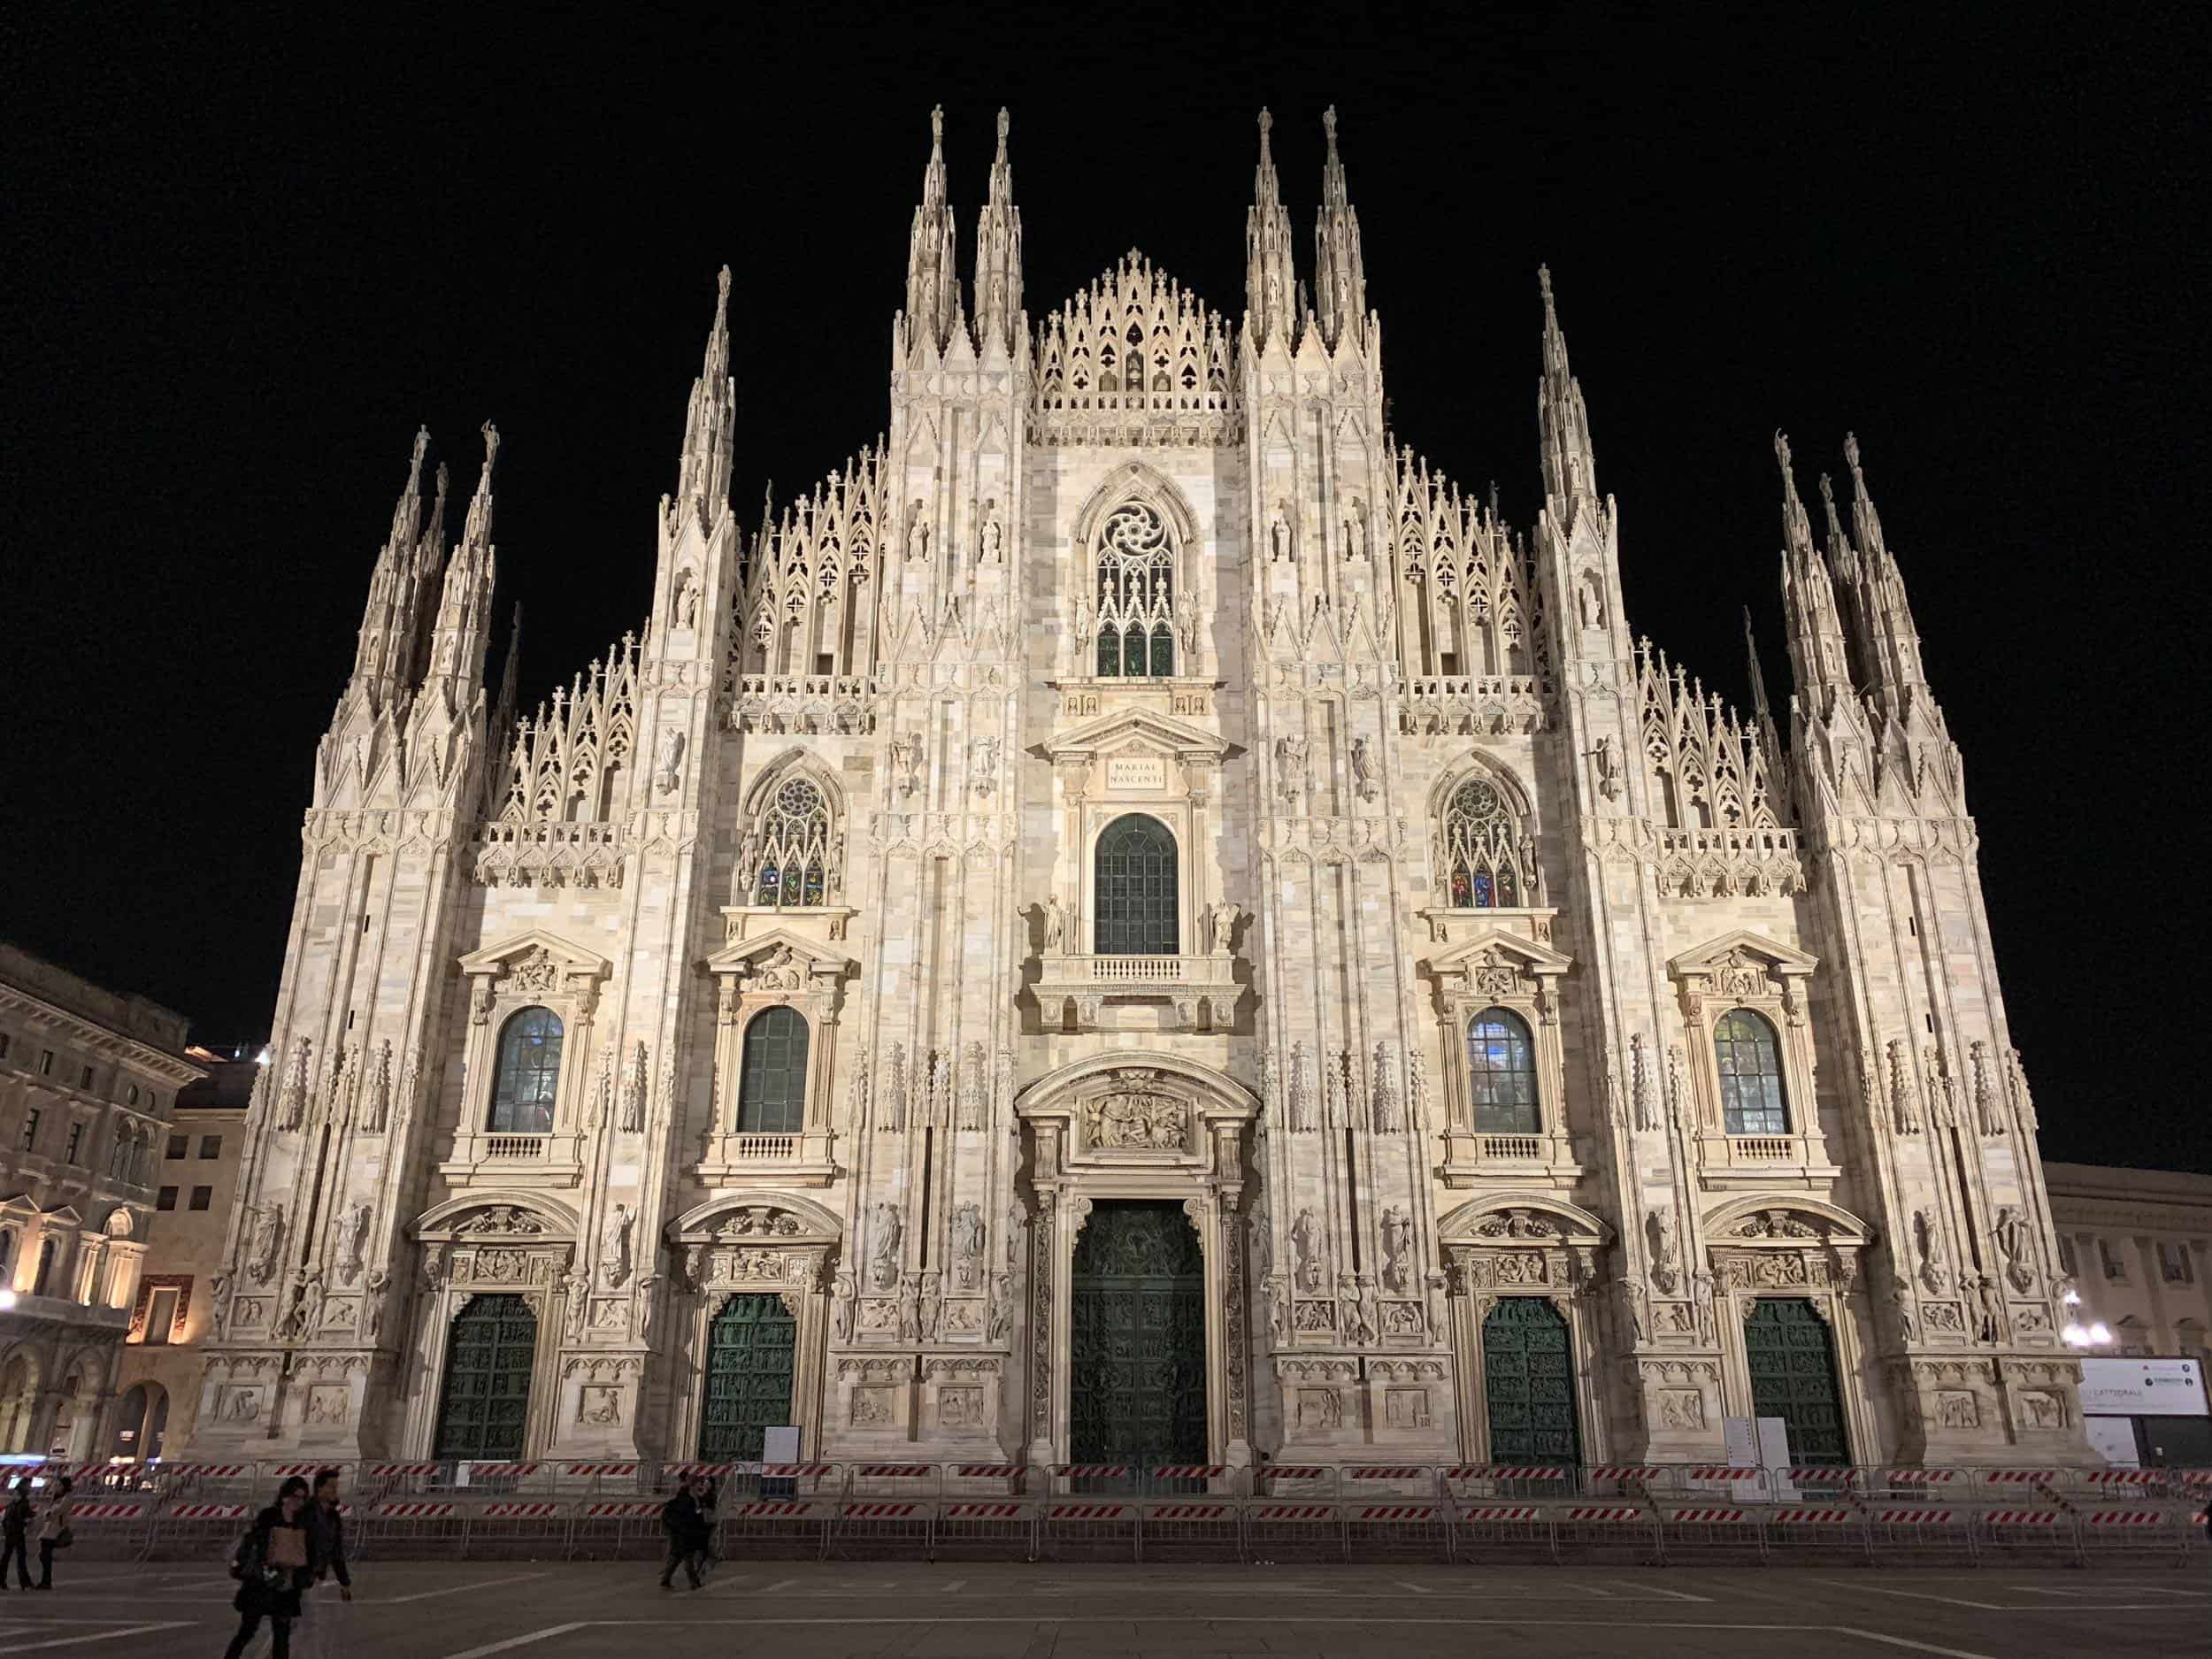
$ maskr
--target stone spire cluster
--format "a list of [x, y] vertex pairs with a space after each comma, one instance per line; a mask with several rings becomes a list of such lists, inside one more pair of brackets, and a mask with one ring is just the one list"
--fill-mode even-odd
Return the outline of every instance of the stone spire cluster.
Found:
[[1542, 363], [1538, 406], [1541, 468], [1548, 511], [1568, 529], [1579, 516], [1595, 511], [1603, 501], [1596, 482], [1594, 449], [1585, 396], [1570, 365], [1567, 344], [1557, 315], [1548, 267], [1540, 266], [1538, 275], [1543, 311]]
[[955, 218], [948, 199], [946, 165], [942, 151], [943, 111], [940, 105], [931, 112], [932, 148], [925, 173], [921, 204], [916, 209], [910, 242], [905, 316], [913, 341], [942, 351], [946, 347], [959, 311], [956, 267]]
[[1020, 213], [1013, 200], [1012, 172], [1007, 146], [1011, 119], [1003, 107], [997, 114], [997, 147], [989, 178], [988, 197], [978, 222], [974, 288], [974, 310], [979, 352], [988, 357], [995, 348], [1011, 357], [1024, 350]]
[[1254, 346], [1263, 348], [1278, 338], [1286, 348], [1294, 344], [1299, 310], [1289, 218], [1280, 198], [1271, 146], [1271, 116], [1264, 108], [1259, 113], [1260, 150], [1255, 174], [1253, 204], [1248, 211], [1247, 245], [1248, 270], [1247, 334]]
[[1317, 216], [1315, 297], [1317, 315], [1325, 344], [1334, 350], [1348, 331], [1357, 344], [1365, 346], [1365, 295], [1363, 253], [1356, 211], [1350, 203], [1346, 176], [1337, 148], [1335, 110], [1333, 105], [1323, 113], [1326, 148], [1321, 204]]
[[727, 506], [732, 466], [735, 395], [729, 366], [728, 303], [732, 282], [732, 272], [726, 264], [719, 272], [717, 305], [701, 372], [690, 394], [676, 501], [680, 511], [695, 516], [703, 528], [709, 528]]

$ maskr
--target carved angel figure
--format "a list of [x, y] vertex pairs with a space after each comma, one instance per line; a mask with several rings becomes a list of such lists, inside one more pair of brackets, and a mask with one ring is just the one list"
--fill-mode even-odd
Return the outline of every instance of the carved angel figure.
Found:
[[1350, 764], [1356, 792], [1360, 799], [1371, 802], [1377, 798], [1380, 787], [1380, 767], [1370, 739], [1364, 734], [1353, 738], [1350, 753]]

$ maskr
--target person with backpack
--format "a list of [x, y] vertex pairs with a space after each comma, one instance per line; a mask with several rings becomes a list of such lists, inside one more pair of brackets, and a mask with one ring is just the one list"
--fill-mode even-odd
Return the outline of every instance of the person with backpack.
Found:
[[13, 1483], [12, 1498], [0, 1517], [0, 1538], [4, 1540], [4, 1548], [0, 1549], [0, 1589], [4, 1589], [8, 1564], [12, 1560], [17, 1568], [21, 1590], [34, 1588], [28, 1564], [27, 1540], [35, 1513], [30, 1500], [31, 1485], [28, 1477], [20, 1477]]
[[313, 1540], [305, 1512], [309, 1499], [309, 1483], [298, 1477], [290, 1477], [279, 1487], [275, 1502], [261, 1511], [234, 1552], [230, 1571], [241, 1586], [232, 1603], [241, 1615], [241, 1624], [227, 1647], [225, 1659], [240, 1659], [265, 1617], [272, 1633], [271, 1659], [289, 1659], [291, 1628], [300, 1613], [302, 1594], [313, 1579], [316, 1563]]
[[51, 1589], [51, 1569], [54, 1551], [70, 1547], [73, 1542], [73, 1533], [69, 1524], [73, 1506], [70, 1498], [74, 1481], [65, 1476], [58, 1479], [55, 1494], [46, 1506], [39, 1531], [40, 1578], [36, 1588], [44, 1592]]
[[339, 1501], [340, 1470], [326, 1466], [316, 1473], [310, 1502], [303, 1514], [311, 1538], [315, 1579], [302, 1605], [301, 1647], [310, 1659], [329, 1659], [338, 1651], [344, 1625], [341, 1607], [354, 1598], [346, 1552], [344, 1521]]
[[672, 1578], [680, 1563], [685, 1570], [691, 1589], [698, 1590], [704, 1585], [700, 1563], [706, 1548], [706, 1530], [691, 1479], [683, 1479], [676, 1494], [664, 1504], [661, 1514], [662, 1527], [668, 1537], [668, 1554], [659, 1582], [663, 1589], [673, 1589]]

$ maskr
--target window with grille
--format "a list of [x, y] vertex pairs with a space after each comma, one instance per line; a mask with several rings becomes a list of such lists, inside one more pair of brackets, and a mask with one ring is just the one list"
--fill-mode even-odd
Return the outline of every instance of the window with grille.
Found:
[[1532, 855], [1518, 816], [1497, 785], [1479, 776], [1468, 778], [1454, 792], [1443, 815], [1443, 856], [1448, 902], [1452, 908], [1514, 908], [1534, 904]]
[[1729, 1135], [1784, 1135], [1790, 1131], [1777, 1041], [1772, 1025], [1753, 1010], [1738, 1009], [1723, 1015], [1716, 1028], [1715, 1042], [1725, 1130]]
[[754, 872], [752, 902], [788, 907], [816, 907], [827, 903], [831, 858], [831, 818], [823, 791], [816, 783], [803, 778], [789, 778], [778, 786], [762, 820], [759, 849]]
[[1162, 822], [1146, 814], [1127, 814], [1109, 824], [1097, 842], [1094, 870], [1094, 949], [1099, 955], [1174, 955], [1179, 953], [1179, 908], [1177, 857], [1173, 836]]
[[541, 1134], [550, 1133], [560, 1069], [564, 1032], [562, 1022], [549, 1009], [534, 1007], [520, 1010], [507, 1021], [500, 1039], [488, 1128], [494, 1133]]
[[1110, 514], [1100, 530], [1096, 551], [1096, 612], [1095, 673], [1102, 677], [1169, 677], [1175, 673], [1174, 603], [1174, 549], [1161, 514], [1148, 505], [1129, 503]]
[[1527, 1025], [1511, 1011], [1495, 1007], [1480, 1011], [1470, 1021], [1468, 1053], [1474, 1126], [1480, 1133], [1532, 1134], [1538, 1132], [1539, 1121], [1532, 1047]]
[[746, 1030], [741, 1064], [737, 1129], [741, 1133], [796, 1133], [803, 1127], [805, 1084], [810, 1036], [805, 1020], [792, 1009], [769, 1008], [754, 1018]]
[[189, 1143], [188, 1134], [174, 1133], [168, 1136], [165, 1156], [167, 1160], [180, 1160], [188, 1156]]

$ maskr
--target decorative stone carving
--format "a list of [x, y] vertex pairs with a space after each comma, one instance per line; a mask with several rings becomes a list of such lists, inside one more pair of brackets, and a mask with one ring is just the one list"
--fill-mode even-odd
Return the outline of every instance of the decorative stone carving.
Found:
[[[977, 1289], [981, 1283], [986, 1240], [986, 1229], [979, 1204], [968, 1201], [957, 1206], [951, 1223], [955, 1284], [963, 1290]], [[979, 1061], [981, 1046], [977, 1045]]]
[[1979, 1133], [1985, 1138], [2001, 1137], [2006, 1132], [2003, 1104], [2001, 1099], [1993, 1065], [1985, 1043], [1978, 1040], [1970, 1044], [1970, 1055], [1975, 1106]]
[[887, 1291], [898, 1286], [903, 1221], [895, 1204], [886, 1202], [874, 1205], [872, 1232], [871, 1281], [877, 1289]]
[[1394, 1294], [1406, 1294], [1411, 1287], [1409, 1256], [1412, 1237], [1412, 1221], [1403, 1208], [1393, 1204], [1385, 1209], [1380, 1223], [1380, 1235], [1384, 1262], [1381, 1277], [1383, 1286]]
[[1894, 1125], [1900, 1135], [1914, 1135], [1921, 1133], [1921, 1122], [1916, 1101], [1906, 1045], [1901, 1039], [1892, 1039], [1887, 1045], [1890, 1092]]
[[1310, 1079], [1303, 1041], [1299, 1039], [1292, 1044], [1287, 1088], [1289, 1126], [1294, 1133], [1313, 1133], [1317, 1126]]
[[1125, 1069], [1111, 1074], [1116, 1092], [1089, 1099], [1083, 1103], [1086, 1144], [1096, 1148], [1188, 1151], [1191, 1114], [1187, 1102], [1152, 1088], [1158, 1073], [1139, 1069]]
[[1912, 1220], [1914, 1242], [1918, 1254], [1917, 1278], [1931, 1295], [1943, 1295], [1950, 1286], [1939, 1225], [1933, 1211], [1922, 1208], [1914, 1211]]
[[635, 1210], [627, 1204], [617, 1203], [613, 1208], [604, 1231], [602, 1242], [602, 1271], [609, 1288], [618, 1288], [629, 1279], [632, 1271], [632, 1240], [635, 1221]]
[[1313, 1212], [1309, 1207], [1298, 1210], [1291, 1229], [1294, 1264], [1294, 1281], [1301, 1292], [1310, 1294], [1318, 1293], [1325, 1280], [1319, 1256], [1318, 1229]]
[[1677, 1261], [1676, 1224], [1671, 1206], [1661, 1206], [1651, 1210], [1647, 1217], [1646, 1228], [1650, 1255], [1651, 1276], [1654, 1284], [1662, 1294], [1672, 1294], [1678, 1281]]
[[277, 1271], [286, 1222], [285, 1212], [277, 1205], [259, 1207], [255, 1212], [251, 1245], [246, 1265], [247, 1275], [257, 1285], [268, 1286]]

